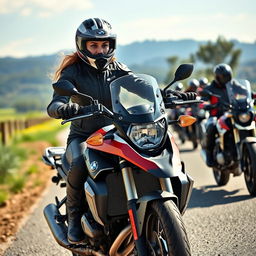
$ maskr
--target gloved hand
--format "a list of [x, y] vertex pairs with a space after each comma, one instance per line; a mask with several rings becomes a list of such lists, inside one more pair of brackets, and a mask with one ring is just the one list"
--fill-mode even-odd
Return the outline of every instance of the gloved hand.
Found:
[[186, 92], [174, 91], [174, 90], [170, 93], [177, 97], [179, 98], [177, 99], [182, 99], [184, 101], [191, 100], [195, 100], [197, 96], [197, 93], [193, 92]]
[[213, 109], [215, 107], [213, 105], [209, 104], [205, 105], [204, 105], [203, 109], [207, 110], [208, 111]]
[[76, 103], [66, 103], [68, 104], [64, 104], [60, 106], [57, 110], [57, 112], [60, 117], [60, 118], [64, 119], [68, 119], [75, 116], [76, 115], [77, 115], [80, 109], [80, 106]]

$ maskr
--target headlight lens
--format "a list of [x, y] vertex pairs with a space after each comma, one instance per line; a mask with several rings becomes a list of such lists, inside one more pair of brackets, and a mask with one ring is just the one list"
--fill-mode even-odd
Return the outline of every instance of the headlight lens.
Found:
[[139, 125], [132, 125], [128, 131], [128, 135], [133, 143], [137, 146], [142, 149], [151, 149], [155, 148], [159, 146], [164, 136], [166, 127], [164, 119], [155, 123], [154, 123]]
[[251, 114], [249, 113], [242, 113], [238, 115], [238, 118], [241, 123], [245, 123], [249, 121], [251, 118]]

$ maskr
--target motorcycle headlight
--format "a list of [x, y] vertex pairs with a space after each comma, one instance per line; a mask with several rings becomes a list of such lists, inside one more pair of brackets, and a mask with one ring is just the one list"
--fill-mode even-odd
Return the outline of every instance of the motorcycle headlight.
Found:
[[248, 123], [246, 122], [250, 121], [251, 117], [251, 114], [249, 113], [242, 113], [238, 115], [238, 118], [241, 123]]
[[146, 124], [140, 125], [132, 125], [128, 131], [128, 135], [132, 142], [137, 146], [142, 149], [151, 149], [155, 148], [159, 146], [164, 136], [166, 127], [165, 122], [165, 120], [162, 120], [155, 123]]

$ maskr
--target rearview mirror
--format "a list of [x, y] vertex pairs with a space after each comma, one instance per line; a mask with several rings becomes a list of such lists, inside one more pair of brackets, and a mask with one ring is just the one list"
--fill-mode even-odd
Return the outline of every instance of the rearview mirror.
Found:
[[193, 70], [193, 64], [187, 63], [189, 64], [181, 64], [177, 69], [174, 76], [175, 76], [173, 80], [170, 84], [165, 87], [163, 91], [166, 92], [167, 89], [173, 84], [178, 81], [183, 80], [187, 78], [192, 74]]
[[187, 78], [192, 74], [193, 68], [193, 64], [181, 64], [177, 69], [175, 73], [175, 79], [174, 77], [175, 82], [178, 81], [183, 80]]

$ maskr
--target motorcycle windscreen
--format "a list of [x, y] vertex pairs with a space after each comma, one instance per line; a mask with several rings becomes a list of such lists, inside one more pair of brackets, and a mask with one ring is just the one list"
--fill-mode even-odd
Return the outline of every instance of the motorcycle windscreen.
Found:
[[244, 110], [248, 109], [252, 102], [251, 89], [251, 88], [250, 84], [248, 80], [237, 80], [233, 79], [228, 83], [226, 84], [227, 92], [229, 100], [229, 103], [234, 106], [238, 109], [244, 109]]
[[156, 81], [154, 78], [148, 75], [140, 74], [131, 74], [119, 78], [113, 81], [110, 85], [113, 112], [118, 115], [121, 116], [122, 120], [131, 123], [144, 123], [153, 122], [160, 117], [162, 114], [160, 110], [164, 109], [163, 102], [160, 90]]

